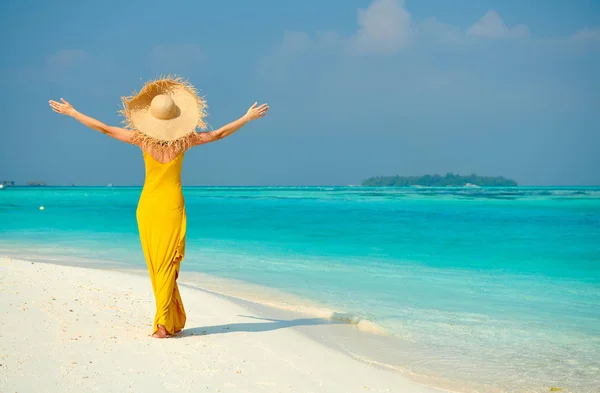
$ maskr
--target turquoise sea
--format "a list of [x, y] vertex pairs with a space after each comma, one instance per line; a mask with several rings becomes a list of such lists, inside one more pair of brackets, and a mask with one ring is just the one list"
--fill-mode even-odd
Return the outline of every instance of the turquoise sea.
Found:
[[[348, 351], [437, 386], [469, 392], [548, 392], [552, 386], [575, 393], [600, 392], [600, 187], [447, 188], [283, 187], [188, 187], [184, 189], [188, 218], [188, 239], [182, 279], [194, 272], [249, 285], [243, 293], [257, 301], [289, 303], [338, 312], [367, 332], [378, 331], [389, 344], [371, 353], [359, 353], [345, 346]], [[7, 188], [0, 191], [0, 255], [60, 262], [93, 264], [108, 268], [146, 268], [137, 235], [135, 210], [141, 187], [45, 188]], [[221, 285], [220, 290], [236, 295], [237, 285]]]

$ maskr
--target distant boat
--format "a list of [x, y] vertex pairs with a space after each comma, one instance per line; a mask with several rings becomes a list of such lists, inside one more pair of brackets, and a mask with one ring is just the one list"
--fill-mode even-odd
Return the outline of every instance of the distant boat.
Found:
[[474, 188], [479, 188], [481, 187], [475, 184], [467, 183], [466, 182], [465, 187]]
[[4, 185], [2, 184], [0, 184], [0, 189], [3, 189], [4, 187]]
[[113, 185], [114, 184], [111, 183], [107, 184], [107, 187], [112, 187]]

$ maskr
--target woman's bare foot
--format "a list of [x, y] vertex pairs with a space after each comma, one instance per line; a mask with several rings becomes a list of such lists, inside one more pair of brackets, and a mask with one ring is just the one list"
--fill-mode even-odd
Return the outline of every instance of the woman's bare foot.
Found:
[[157, 331], [153, 334], [152, 333], [152, 337], [157, 338], [167, 338], [169, 335], [166, 329], [163, 325], [158, 325], [158, 327]]

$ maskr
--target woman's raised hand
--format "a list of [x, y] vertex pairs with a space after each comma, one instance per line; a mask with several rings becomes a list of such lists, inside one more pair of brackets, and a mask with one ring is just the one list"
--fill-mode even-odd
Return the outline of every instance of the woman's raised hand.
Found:
[[268, 104], [263, 104], [259, 106], [257, 106], [258, 102], [255, 102], [248, 110], [245, 116], [248, 120], [252, 121], [265, 116], [269, 108]]
[[48, 101], [53, 110], [58, 113], [70, 116], [75, 112], [75, 110], [71, 104], [65, 100], [66, 99], [61, 98], [62, 103], [57, 102], [52, 100]]

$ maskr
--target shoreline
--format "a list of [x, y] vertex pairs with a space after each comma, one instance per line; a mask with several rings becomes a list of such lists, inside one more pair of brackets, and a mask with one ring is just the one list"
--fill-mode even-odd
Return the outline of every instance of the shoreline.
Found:
[[[182, 275], [178, 281], [180, 289], [220, 299], [246, 311], [250, 318], [263, 318], [286, 330], [292, 330], [302, 336], [302, 338], [333, 351], [353, 362], [395, 374], [409, 383], [428, 389], [432, 392], [495, 393], [518, 391], [504, 389], [501, 384], [489, 384], [478, 372], [467, 377], [455, 373], [454, 364], [448, 364], [441, 368], [419, 367], [421, 363], [434, 358], [446, 358], [447, 352], [435, 347], [424, 347], [402, 337], [398, 337], [370, 328], [375, 324], [367, 323], [367, 329], [362, 328], [356, 320], [341, 318], [333, 318], [335, 313], [328, 307], [321, 307], [311, 300], [260, 285], [191, 270], [182, 270]], [[0, 261], [7, 259], [29, 263], [33, 261], [37, 264], [122, 274], [148, 285], [147, 302], [154, 303], [145, 266], [130, 264], [99, 259], [39, 254], [26, 254], [22, 251], [18, 253], [0, 254]], [[550, 380], [544, 384], [540, 384], [530, 391], [543, 392], [554, 386], [560, 386], [564, 392], [576, 391], [565, 387], [564, 381]], [[474, 358], [469, 358], [463, 366], [477, 370], [479, 366]], [[190, 332], [194, 334], [203, 333], [197, 329]], [[144, 319], [148, 319], [153, 315], [152, 311]], [[187, 310], [187, 301], [184, 297], [184, 304]]]
[[[129, 386], [130, 391], [145, 391], [161, 384], [168, 390], [195, 391], [198, 386], [185, 381], [193, 380], [210, 391], [280, 391], [357, 392], [362, 391], [431, 393], [443, 391], [419, 384], [398, 373], [363, 363], [310, 337], [305, 331], [314, 330], [327, 337], [325, 330], [350, 325], [287, 311], [285, 318], [273, 318], [275, 311], [266, 306], [253, 304], [186, 285], [180, 286], [188, 314], [188, 324], [181, 335], [164, 340], [150, 339], [153, 300], [149, 281], [139, 275], [113, 270], [70, 266], [0, 257], [0, 279], [7, 295], [2, 297], [0, 310], [9, 323], [2, 341], [2, 385], [15, 391], [36, 391], [36, 380], [43, 380], [60, 392], [97, 390], [115, 391], [116, 386]], [[169, 370], [165, 373], [157, 359], [169, 355]]]

